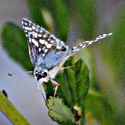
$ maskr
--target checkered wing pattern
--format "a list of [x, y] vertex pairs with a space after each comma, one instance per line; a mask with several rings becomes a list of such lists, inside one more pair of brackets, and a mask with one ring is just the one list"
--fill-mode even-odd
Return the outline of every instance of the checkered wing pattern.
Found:
[[28, 37], [29, 52], [31, 60], [33, 65], [36, 65], [39, 56], [44, 59], [48, 53], [55, 51], [59, 51], [67, 49], [66, 48], [66, 47], [63, 41], [60, 40], [53, 35], [51, 34], [46, 30], [38, 25], [35, 24], [30, 21], [30, 20], [23, 18], [22, 22], [24, 31], [26, 35], [27, 39]]

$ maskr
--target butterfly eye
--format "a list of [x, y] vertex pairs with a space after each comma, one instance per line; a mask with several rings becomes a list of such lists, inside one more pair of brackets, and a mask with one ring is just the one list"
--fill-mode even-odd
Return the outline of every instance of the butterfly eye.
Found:
[[64, 47], [63, 46], [62, 51], [66, 51], [66, 47]]
[[41, 79], [42, 78], [41, 74], [35, 74], [37, 78], [37, 80]]
[[48, 75], [47, 74], [45, 71], [42, 75], [43, 79], [44, 78]]

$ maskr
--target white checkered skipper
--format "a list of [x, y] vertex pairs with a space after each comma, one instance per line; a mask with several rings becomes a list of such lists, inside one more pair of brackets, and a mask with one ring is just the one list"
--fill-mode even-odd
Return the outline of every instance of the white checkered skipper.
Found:
[[69, 57], [83, 48], [90, 45], [91, 44], [98, 41], [99, 40], [111, 35], [112, 33], [100, 35], [95, 40], [87, 41], [86, 41], [82, 43], [76, 47], [70, 48], [64, 44], [64, 42], [60, 40], [43, 28], [31, 22], [30, 20], [23, 18], [23, 20], [22, 22], [24, 31], [28, 40], [29, 53], [31, 60], [32, 64], [35, 66], [34, 73], [36, 79], [42, 83], [44, 82], [48, 82], [50, 79], [55, 89], [55, 94], [58, 87], [58, 83], [53, 80], [58, 72], [59, 72], [65, 62]]

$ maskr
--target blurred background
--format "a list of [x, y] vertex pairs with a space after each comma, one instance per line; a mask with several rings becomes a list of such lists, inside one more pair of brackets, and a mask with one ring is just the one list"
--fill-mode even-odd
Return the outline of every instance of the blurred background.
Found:
[[[28, 52], [26, 39], [22, 29], [21, 21], [23, 17], [25, 17], [40, 25], [56, 35], [57, 37], [66, 42], [69, 46], [73, 46], [85, 40], [89, 40], [93, 39], [98, 35], [111, 32], [114, 34], [112, 36], [105, 39], [100, 42], [95, 43], [76, 54], [76, 58], [82, 58], [87, 64], [89, 68], [90, 74], [90, 88], [95, 91], [102, 95], [112, 108], [113, 114], [113, 119], [106, 106], [105, 108], [101, 107], [101, 115], [99, 109], [91, 111], [86, 112], [86, 125], [125, 125], [125, 1], [123, 0], [58, 0], [0, 0], [0, 30], [1, 28], [0, 45], [0, 90], [6, 90], [7, 93], [10, 100], [23, 115], [29, 120], [31, 124], [36, 125], [53, 125], [57, 124], [48, 117], [46, 105], [37, 88], [37, 83], [32, 76], [24, 72], [26, 71], [33, 70], [29, 57]], [[10, 125], [12, 124], [0, 111], [0, 125]], [[6, 74], [10, 73], [17, 73], [21, 73], [10, 77]], [[100, 116], [106, 116], [106, 115], [110, 117], [103, 118]]]

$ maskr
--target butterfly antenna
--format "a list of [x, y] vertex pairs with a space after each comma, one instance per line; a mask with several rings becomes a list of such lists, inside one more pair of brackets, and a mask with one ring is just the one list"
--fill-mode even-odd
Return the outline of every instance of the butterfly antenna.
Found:
[[69, 55], [72, 55], [77, 52], [83, 48], [84, 48], [92, 44], [93, 43], [94, 43], [108, 36], [111, 36], [113, 34], [111, 33], [107, 33], [109, 34], [104, 34], [100, 35], [97, 37], [96, 38], [96, 39], [88, 41], [85, 41], [83, 42], [79, 45], [75, 47], [73, 47]]
[[[24, 72], [20, 72], [16, 73], [8, 73], [8, 76], [11, 76], [23, 74]], [[33, 71], [29, 71], [25, 72], [25, 73], [29, 74], [33, 74]]]

